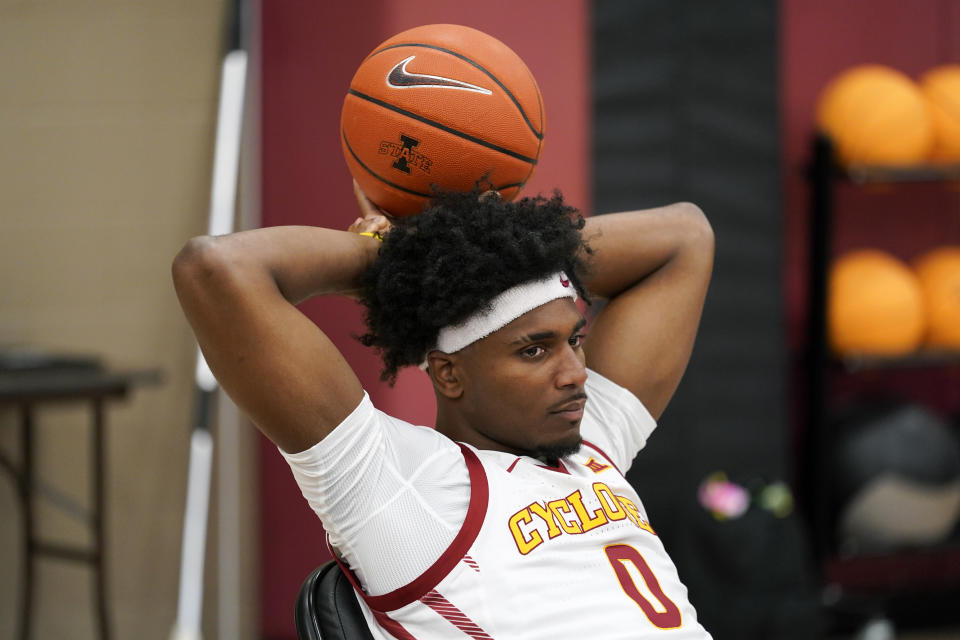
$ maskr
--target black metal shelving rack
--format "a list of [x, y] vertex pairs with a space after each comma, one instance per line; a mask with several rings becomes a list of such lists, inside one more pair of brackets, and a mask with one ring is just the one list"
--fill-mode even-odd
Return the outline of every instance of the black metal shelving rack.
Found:
[[[960, 355], [953, 353], [920, 353], [904, 358], [847, 358], [839, 360], [831, 355], [827, 337], [828, 274], [831, 255], [835, 189], [841, 181], [856, 185], [949, 182], [960, 183], [960, 165], [924, 166], [897, 168], [865, 166], [839, 167], [835, 159], [832, 142], [826, 137], [818, 136], [813, 139], [812, 162], [808, 175], [810, 190], [809, 278], [806, 359], [805, 363], [807, 412], [803, 438], [804, 447], [800, 480], [815, 555], [822, 571], [824, 586], [832, 589], [837, 600], [863, 600], [861, 596], [866, 593], [870, 606], [879, 609], [890, 607], [907, 591], [911, 597], [919, 595], [931, 604], [937, 601], [936, 593], [949, 592], [948, 601], [960, 593], [960, 541], [955, 540], [934, 548], [899, 552], [885, 555], [844, 558], [837, 554], [834, 541], [835, 522], [832, 510], [831, 489], [834, 483], [830, 461], [833, 434], [830, 429], [830, 395], [831, 377], [838, 369], [849, 372], [910, 367], [960, 367]], [[900, 593], [895, 584], [911, 585]], [[954, 611], [954, 616], [960, 619], [960, 611]]]

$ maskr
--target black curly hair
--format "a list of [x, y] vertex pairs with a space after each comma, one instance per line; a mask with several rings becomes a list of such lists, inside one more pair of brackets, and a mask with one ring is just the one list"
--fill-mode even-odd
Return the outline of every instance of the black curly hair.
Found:
[[369, 331], [358, 340], [378, 350], [385, 366], [380, 377], [393, 385], [400, 367], [419, 364], [434, 345], [441, 327], [462, 322], [508, 288], [564, 270], [581, 297], [590, 304], [581, 279], [586, 271], [586, 258], [591, 252], [580, 234], [585, 222], [575, 208], [566, 205], [558, 191], [550, 199], [540, 196], [509, 202], [485, 195], [483, 186], [479, 185], [469, 192], [435, 192], [430, 205], [422, 214], [397, 220], [385, 236], [377, 258], [362, 276], [363, 293], [360, 300], [366, 307], [365, 321]]

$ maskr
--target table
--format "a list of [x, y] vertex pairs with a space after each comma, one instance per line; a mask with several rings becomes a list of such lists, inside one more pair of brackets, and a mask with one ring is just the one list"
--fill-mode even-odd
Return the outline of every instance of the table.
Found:
[[[134, 386], [160, 383], [162, 374], [157, 370], [108, 371], [93, 359], [41, 358], [25, 365], [22, 359], [17, 358], [17, 367], [3, 367], [4, 361], [0, 356], [0, 405], [16, 406], [19, 414], [21, 460], [19, 467], [0, 452], [0, 467], [12, 475], [18, 487], [18, 497], [23, 514], [23, 561], [20, 600], [19, 639], [25, 640], [29, 637], [33, 610], [34, 564], [36, 558], [42, 556], [90, 565], [94, 573], [96, 593], [95, 603], [97, 620], [101, 638], [108, 640], [111, 636], [107, 610], [107, 598], [105, 568], [104, 485], [106, 458], [104, 439], [105, 426], [105, 405], [107, 400], [124, 398]], [[37, 535], [32, 499], [38, 482], [34, 475], [34, 410], [41, 405], [63, 402], [89, 402], [92, 414], [90, 460], [92, 480], [89, 495], [89, 505], [92, 545], [83, 547], [45, 541]]]

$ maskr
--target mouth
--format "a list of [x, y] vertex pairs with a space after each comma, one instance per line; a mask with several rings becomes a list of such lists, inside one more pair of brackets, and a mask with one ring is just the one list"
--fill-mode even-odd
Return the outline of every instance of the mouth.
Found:
[[559, 416], [571, 421], [578, 421], [582, 418], [587, 397], [585, 393], [581, 392], [569, 398], [561, 404], [554, 408], [549, 413]]

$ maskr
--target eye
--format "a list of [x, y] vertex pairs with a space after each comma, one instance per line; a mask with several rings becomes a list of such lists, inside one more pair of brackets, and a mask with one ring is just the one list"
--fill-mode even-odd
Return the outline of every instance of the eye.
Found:
[[576, 334], [570, 338], [568, 342], [569, 342], [570, 346], [574, 348], [578, 348], [582, 346], [582, 342], [584, 338], [584, 334]]
[[546, 352], [541, 346], [530, 346], [523, 350], [522, 353], [525, 357], [531, 358], [535, 358]]

